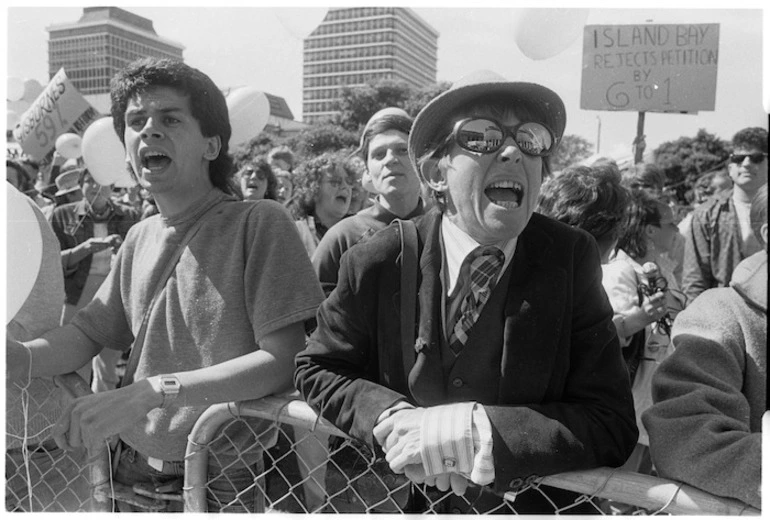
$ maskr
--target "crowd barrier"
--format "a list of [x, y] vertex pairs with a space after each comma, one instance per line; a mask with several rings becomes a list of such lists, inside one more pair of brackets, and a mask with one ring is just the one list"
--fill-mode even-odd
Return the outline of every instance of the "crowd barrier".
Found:
[[[357, 445], [343, 433], [314, 413], [309, 406], [292, 394], [242, 402], [217, 404], [208, 408], [198, 420], [188, 438], [185, 461], [185, 480], [181, 493], [175, 496], [116, 485], [109, 477], [109, 450], [82, 469], [81, 475], [90, 480], [92, 496], [87, 510], [111, 511], [111, 497], [131, 502], [149, 511], [163, 510], [168, 500], [182, 501], [185, 512], [223, 512], [238, 511], [294, 513], [333, 513], [363, 510], [362, 482], [368, 486], [369, 512], [399, 512], [397, 494], [405, 490], [386, 486], [382, 475], [371, 470], [372, 461], [362, 455], [359, 474], [347, 475], [349, 482], [328, 490], [326, 474], [346, 475], [335, 467], [335, 453]], [[656, 514], [681, 515], [739, 515], [760, 516], [760, 511], [736, 500], [717, 497], [687, 485], [669, 480], [610, 468], [598, 468], [593, 470], [558, 474], [528, 481], [518, 493], [533, 490], [552, 506], [552, 514], [589, 513], [606, 515], [621, 514], [647, 515]], [[251, 483], [241, 488], [229, 503], [213, 503], [206, 495], [216, 479], [220, 490], [229, 468], [243, 464], [243, 459], [250, 460]], [[443, 493], [425, 486], [414, 486], [427, 513], [436, 513], [440, 504], [451, 495], [451, 491]], [[67, 390], [68, 395], [81, 395], [89, 389], [76, 375], [71, 374], [58, 379]], [[517, 493], [506, 493], [500, 506], [492, 511], [472, 511], [478, 513], [501, 513], [517, 514]], [[558, 503], [549, 497], [555, 488], [575, 492], [578, 497], [569, 503]], [[245, 428], [252, 429], [252, 442], [244, 447], [241, 434], [239, 442], [231, 441], [230, 432]], [[371, 504], [372, 484], [381, 486], [381, 501]], [[219, 475], [208, 475], [210, 462], [225, 469]], [[53, 504], [50, 510], [61, 510], [61, 505]]]

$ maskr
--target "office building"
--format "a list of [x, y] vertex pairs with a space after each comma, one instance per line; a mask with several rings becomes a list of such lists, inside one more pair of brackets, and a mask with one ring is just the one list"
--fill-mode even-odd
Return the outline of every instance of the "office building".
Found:
[[59, 69], [64, 68], [67, 76], [80, 93], [84, 95], [99, 112], [108, 113], [109, 102], [108, 97], [110, 80], [118, 70], [137, 58], [148, 57], [170, 58], [182, 60], [184, 47], [180, 44], [160, 36], [155, 32], [152, 21], [117, 7], [84, 7], [82, 16], [77, 22], [52, 25], [46, 28], [49, 34], [49, 78], [53, 77]]
[[357, 7], [353, 8], [330, 8], [322, 23], [304, 41], [303, 98], [303, 121], [311, 124], [331, 118], [337, 112], [333, 109], [343, 86], [362, 86], [373, 80], [388, 79], [404, 81], [414, 88], [419, 88], [436, 82], [438, 32], [411, 9], [402, 7]]

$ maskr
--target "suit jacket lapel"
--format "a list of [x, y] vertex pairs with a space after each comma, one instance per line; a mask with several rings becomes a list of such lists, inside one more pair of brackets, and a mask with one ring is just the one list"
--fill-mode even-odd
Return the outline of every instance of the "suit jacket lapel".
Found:
[[520, 236], [511, 265], [512, 270], [505, 309], [506, 319], [498, 403], [522, 403], [541, 402], [546, 393], [555, 361], [562, 322], [562, 309], [553, 303], [566, 301], [563, 290], [567, 273], [548, 262], [552, 241], [537, 225], [538, 215], [534, 215], [524, 232]]
[[441, 326], [441, 294], [442, 286], [440, 278], [442, 255], [439, 239], [441, 214], [434, 210], [427, 214], [418, 224], [418, 234], [423, 247], [420, 257], [420, 277], [418, 295], [419, 306], [418, 313], [418, 328], [415, 349], [417, 354], [416, 361], [408, 377], [409, 390], [418, 404], [428, 406], [445, 402], [445, 388], [441, 366], [440, 342]]

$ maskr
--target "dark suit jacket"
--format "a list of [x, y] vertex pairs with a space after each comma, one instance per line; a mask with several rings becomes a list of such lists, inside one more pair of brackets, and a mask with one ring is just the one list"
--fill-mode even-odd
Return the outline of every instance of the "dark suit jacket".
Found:
[[[629, 382], [612, 319], [613, 312], [602, 286], [598, 247], [588, 234], [535, 213], [520, 238], [514, 256], [505, 307], [505, 328], [496, 399], [483, 403], [493, 428], [493, 453], [495, 468], [495, 492], [518, 491], [527, 479], [567, 471], [624, 464], [638, 437]], [[398, 255], [400, 246], [397, 224], [376, 233], [368, 242], [352, 247], [342, 258], [338, 286], [318, 310], [318, 327], [309, 340], [306, 350], [298, 355], [295, 384], [309, 404], [339, 428], [375, 447], [372, 431], [379, 414], [404, 398], [423, 407], [441, 403], [448, 384], [441, 369], [441, 280], [440, 213], [435, 210], [416, 220], [419, 235], [418, 318], [415, 365], [407, 378], [401, 364]]]

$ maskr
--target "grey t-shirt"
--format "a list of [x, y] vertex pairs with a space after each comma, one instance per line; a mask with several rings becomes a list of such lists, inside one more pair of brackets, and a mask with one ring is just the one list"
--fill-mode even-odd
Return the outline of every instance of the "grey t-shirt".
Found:
[[[272, 201], [240, 201], [214, 189], [186, 212], [171, 219], [154, 216], [139, 223], [130, 230], [110, 274], [91, 303], [74, 318], [72, 323], [92, 339], [108, 348], [124, 350], [131, 346], [164, 268], [188, 229], [210, 209], [202, 226], [187, 246], [150, 315], [144, 346], [134, 377], [135, 381], [159, 374], [192, 370], [217, 364], [257, 350], [261, 337], [286, 326], [312, 318], [324, 296], [289, 214], [281, 205]], [[188, 434], [206, 406], [172, 406], [165, 409], [154, 409], [138, 425], [120, 434], [124, 441], [145, 455], [167, 460], [183, 460]]]

